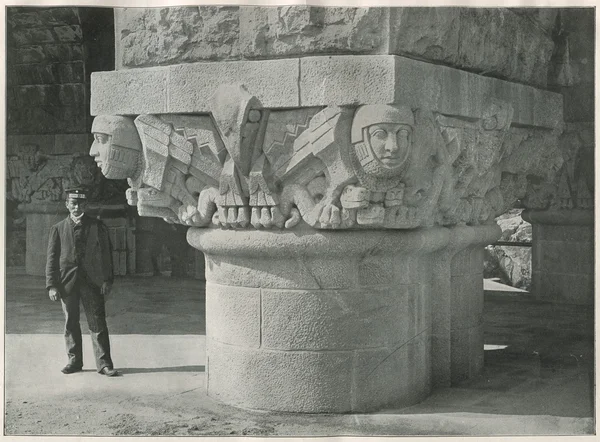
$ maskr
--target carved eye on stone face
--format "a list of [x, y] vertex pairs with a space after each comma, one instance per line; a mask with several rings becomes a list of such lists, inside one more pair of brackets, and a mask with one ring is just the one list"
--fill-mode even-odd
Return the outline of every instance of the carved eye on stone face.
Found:
[[107, 134], [99, 133], [95, 133], [94, 136], [95, 141], [96, 141], [101, 144], [105, 144], [109, 141], [109, 137]]

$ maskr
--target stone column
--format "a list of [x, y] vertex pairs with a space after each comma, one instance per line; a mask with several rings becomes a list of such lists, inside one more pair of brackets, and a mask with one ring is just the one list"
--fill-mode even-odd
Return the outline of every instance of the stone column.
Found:
[[[152, 9], [117, 11], [116, 27], [123, 40], [116, 50], [118, 71], [93, 73], [91, 104], [97, 141], [91, 149], [107, 178], [129, 179], [128, 200], [141, 214], [189, 226], [187, 241], [206, 255], [207, 339], [207, 394], [226, 403], [245, 408], [297, 412], [362, 412], [413, 404], [427, 396], [434, 386], [450, 386], [480, 373], [483, 359], [482, 290], [482, 248], [501, 234], [493, 218], [507, 210], [533, 186], [551, 179], [559, 155], [556, 140], [562, 128], [562, 100], [559, 94], [400, 56], [404, 33], [396, 25], [403, 15], [418, 22], [424, 18], [408, 9], [348, 9], [344, 15], [305, 7], [289, 10], [252, 8], [167, 9], [160, 20], [191, 18], [189, 32], [200, 35], [213, 27], [198, 28], [195, 23], [223, 23], [199, 51], [139, 51], [130, 44], [139, 35], [138, 23], [151, 24], [160, 17]], [[371, 55], [329, 55], [333, 48], [343, 53], [366, 52]], [[155, 30], [171, 42], [170, 31]], [[226, 41], [233, 51], [221, 52]], [[520, 20], [508, 14], [499, 20]], [[309, 27], [316, 35], [303, 35]]]
[[578, 304], [593, 304], [594, 300], [594, 221], [593, 210], [557, 210], [537, 211], [531, 210], [523, 212], [523, 219], [531, 223], [533, 228], [532, 273], [532, 292], [537, 299], [554, 302]]

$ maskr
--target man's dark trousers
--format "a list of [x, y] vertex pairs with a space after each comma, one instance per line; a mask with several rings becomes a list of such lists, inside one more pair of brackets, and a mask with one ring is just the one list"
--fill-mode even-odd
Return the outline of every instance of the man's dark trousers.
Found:
[[113, 368], [110, 352], [110, 346], [108, 329], [106, 321], [104, 297], [101, 293], [100, 288], [92, 283], [84, 275], [78, 276], [74, 289], [68, 296], [60, 298], [66, 321], [65, 326], [65, 341], [70, 365], [80, 368], [83, 364], [82, 345], [82, 334], [80, 326], [80, 301], [81, 301], [88, 323], [94, 351], [97, 369], [99, 373], [104, 367]]

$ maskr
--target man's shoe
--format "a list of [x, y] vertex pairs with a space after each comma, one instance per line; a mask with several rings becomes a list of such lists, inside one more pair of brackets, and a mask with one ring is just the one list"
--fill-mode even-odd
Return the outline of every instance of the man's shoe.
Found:
[[70, 374], [82, 371], [82, 366], [77, 366], [69, 364], [68, 364], [60, 371], [64, 374]]
[[107, 367], [103, 367], [100, 371], [99, 374], [101, 374], [110, 377], [118, 376], [119, 374], [120, 373], [116, 370], [112, 368]]

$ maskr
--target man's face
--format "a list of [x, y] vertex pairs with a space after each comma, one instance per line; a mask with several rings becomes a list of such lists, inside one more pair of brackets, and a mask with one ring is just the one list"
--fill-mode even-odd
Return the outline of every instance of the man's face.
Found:
[[410, 129], [405, 125], [393, 123], [380, 123], [372, 125], [367, 128], [368, 138], [374, 155], [383, 165], [389, 168], [395, 168], [400, 166], [406, 161], [410, 148]]
[[109, 165], [109, 153], [111, 145], [111, 136], [107, 134], [101, 133], [93, 133], [94, 141], [91, 147], [89, 154], [93, 157], [95, 162], [105, 176], [108, 171]]
[[87, 200], [83, 198], [75, 198], [69, 197], [66, 201], [66, 206], [72, 216], [77, 217], [81, 216], [85, 211], [87, 204]]

